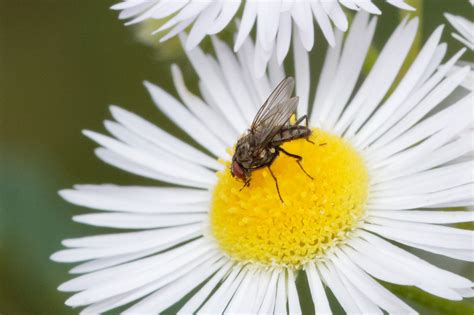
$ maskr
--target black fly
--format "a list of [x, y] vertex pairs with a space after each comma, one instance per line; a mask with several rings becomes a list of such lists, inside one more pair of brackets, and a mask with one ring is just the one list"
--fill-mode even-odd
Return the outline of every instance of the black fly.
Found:
[[[258, 111], [247, 133], [238, 140], [232, 160], [231, 169], [231, 175], [244, 181], [243, 188], [250, 185], [251, 174], [254, 170], [268, 166], [269, 171], [275, 182], [277, 191], [282, 204], [283, 202], [279, 189], [278, 182], [270, 167], [280, 152], [294, 158], [301, 169], [307, 176], [313, 179], [304, 169], [301, 163], [302, 157], [298, 155], [287, 152], [280, 146], [286, 142], [303, 138], [310, 142], [311, 129], [307, 128], [307, 115], [301, 117], [293, 124], [290, 123], [290, 118], [296, 111], [299, 99], [298, 97], [291, 97], [294, 87], [294, 80], [291, 76], [281, 81]], [[306, 125], [300, 125], [304, 120]]]

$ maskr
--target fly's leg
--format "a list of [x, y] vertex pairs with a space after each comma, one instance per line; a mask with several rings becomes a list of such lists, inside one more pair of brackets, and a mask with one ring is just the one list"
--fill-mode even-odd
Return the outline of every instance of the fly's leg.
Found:
[[279, 150], [288, 156], [295, 158], [296, 162], [302, 171], [312, 180], [314, 180], [314, 178], [306, 172], [301, 163], [302, 157], [298, 155], [290, 153], [286, 151], [280, 147]]
[[281, 196], [278, 183], [276, 176], [274, 175], [269, 165], [268, 168], [268, 169], [275, 182], [276, 187], [280, 201], [283, 203], [284, 203], [284, 202]]
[[243, 186], [242, 187], [239, 191], [239, 192], [243, 190], [245, 187], [249, 187], [250, 185], [250, 179], [249, 179], [245, 181]]
[[[307, 115], [304, 115], [300, 117], [295, 123], [295, 125], [299, 125], [300, 123], [304, 121], [305, 122], [305, 126], [308, 127], [308, 119]], [[309, 138], [305, 138], [306, 141], [309, 142], [314, 145], [315, 143], [311, 140]]]
[[295, 123], [295, 125], [299, 125], [302, 121], [305, 121], [305, 126], [308, 127], [308, 120], [307, 115], [304, 115], [299, 118], [298, 119]]

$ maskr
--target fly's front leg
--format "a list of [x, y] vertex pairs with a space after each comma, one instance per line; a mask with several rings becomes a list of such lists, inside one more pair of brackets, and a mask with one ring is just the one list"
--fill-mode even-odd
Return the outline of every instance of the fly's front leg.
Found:
[[250, 178], [248, 179], [245, 181], [244, 180], [244, 184], [239, 191], [239, 192], [242, 191], [245, 187], [249, 187], [250, 185]]
[[274, 175], [269, 165], [268, 164], [268, 169], [275, 182], [278, 195], [281, 202], [284, 203], [284, 202], [281, 196], [278, 183], [276, 176]]
[[301, 163], [302, 157], [298, 155], [290, 153], [286, 151], [282, 148], [280, 146], [279, 151], [280, 151], [290, 157], [295, 158], [296, 162], [302, 171], [312, 180], [314, 179], [313, 177], [306, 172]]

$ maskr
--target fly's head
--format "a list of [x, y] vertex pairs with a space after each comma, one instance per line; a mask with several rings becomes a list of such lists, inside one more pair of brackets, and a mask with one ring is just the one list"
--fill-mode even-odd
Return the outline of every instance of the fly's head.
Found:
[[231, 166], [231, 172], [233, 176], [246, 181], [249, 176], [251, 171], [258, 168], [268, 165], [273, 161], [276, 153], [275, 149], [261, 146], [257, 144], [252, 134], [248, 134], [240, 139], [237, 143]]
[[252, 162], [252, 155], [253, 149], [250, 140], [248, 136], [245, 136], [238, 140], [236, 147], [235, 152], [232, 158], [231, 171], [232, 176], [236, 177], [246, 182], [249, 172], [250, 166]]

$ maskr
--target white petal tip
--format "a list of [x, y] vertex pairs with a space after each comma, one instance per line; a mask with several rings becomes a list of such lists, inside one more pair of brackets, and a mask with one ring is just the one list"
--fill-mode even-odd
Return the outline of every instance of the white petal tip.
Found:
[[75, 193], [73, 189], [64, 189], [59, 191], [58, 190], [58, 195], [63, 199], [67, 201], [69, 201], [71, 197], [71, 194]]

